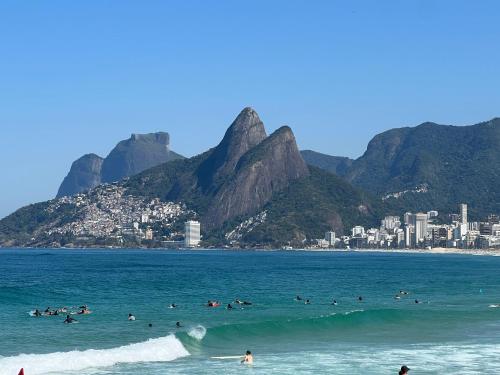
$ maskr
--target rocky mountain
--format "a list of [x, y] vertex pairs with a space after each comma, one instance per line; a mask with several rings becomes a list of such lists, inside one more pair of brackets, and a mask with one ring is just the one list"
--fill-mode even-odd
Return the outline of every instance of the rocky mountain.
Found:
[[490, 121], [470, 126], [456, 126], [440, 125], [428, 122], [415, 127], [408, 127], [389, 130], [374, 137], [369, 143], [366, 151], [359, 159], [355, 160], [344, 176], [353, 184], [406, 209], [421, 210], [437, 209], [445, 213], [455, 212], [458, 203], [466, 201], [469, 205], [469, 212], [472, 218], [480, 219], [489, 213], [500, 211], [500, 138], [500, 119], [496, 118]]
[[174, 160], [183, 157], [178, 154], [170, 150], [170, 137], [168, 133], [164, 132], [146, 134], [132, 134], [130, 138], [119, 142], [103, 161], [101, 175], [102, 182], [115, 182], [120, 180], [125, 177], [131, 176], [150, 168], [168, 161]]
[[256, 112], [250, 108], [245, 108], [237, 117], [228, 129], [224, 137], [218, 146], [194, 158], [167, 164], [149, 170], [132, 178], [126, 184], [132, 194], [147, 194], [152, 197], [157, 196], [163, 199], [188, 202], [197, 212], [201, 213], [204, 226], [211, 228], [217, 228], [227, 221], [243, 215], [250, 215], [268, 202], [274, 193], [286, 187], [292, 180], [308, 175], [308, 169], [300, 155], [291, 129], [287, 127], [280, 128], [267, 138], [264, 126]]
[[66, 195], [72, 195], [84, 191], [88, 191], [101, 183], [101, 169], [104, 159], [94, 154], [86, 154], [72, 163], [70, 171], [63, 181], [59, 188], [57, 195], [58, 197]]
[[146, 134], [132, 134], [130, 138], [119, 142], [104, 160], [95, 154], [86, 155], [74, 162], [68, 174], [61, 185], [59, 189], [56, 197], [68, 196], [91, 189], [102, 183], [114, 182], [141, 172], [147, 169], [166, 162], [183, 158], [184, 157], [169, 149], [170, 137], [168, 133], [164, 132]]
[[333, 156], [317, 152], [310, 150], [302, 150], [301, 154], [303, 158], [308, 165], [314, 166], [332, 173], [336, 174], [340, 176], [344, 176], [352, 165], [354, 160], [347, 157]]
[[[322, 238], [325, 231], [333, 229], [340, 235], [351, 225], [375, 225], [381, 214], [381, 201], [376, 201], [341, 178], [316, 168], [307, 166], [298, 149], [292, 130], [285, 125], [267, 137], [262, 121], [253, 109], [245, 108], [233, 122], [218, 145], [204, 153], [191, 158], [175, 160], [153, 167], [120, 182], [101, 186], [86, 193], [71, 197], [66, 197], [25, 207], [0, 221], [0, 245], [33, 246], [88, 246], [103, 244], [117, 246], [137, 245], [138, 241], [126, 239], [147, 228], [156, 240], [148, 242], [148, 246], [163, 246], [161, 239], [174, 238], [186, 217], [195, 217], [201, 221], [205, 245], [275, 246], [291, 243], [300, 247], [305, 239]], [[165, 232], [167, 223], [171, 229]]]

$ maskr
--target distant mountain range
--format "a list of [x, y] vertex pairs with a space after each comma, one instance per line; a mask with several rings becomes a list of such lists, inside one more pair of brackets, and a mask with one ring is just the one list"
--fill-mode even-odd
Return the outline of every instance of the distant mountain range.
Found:
[[[378, 221], [381, 204], [335, 175], [306, 165], [298, 149], [292, 130], [285, 125], [267, 137], [262, 121], [253, 109], [245, 108], [232, 123], [219, 145], [195, 157], [170, 161], [144, 171], [118, 183], [117, 188], [101, 189], [96, 193], [83, 194], [78, 200], [62, 198], [22, 208], [0, 222], [0, 245], [19, 246], [78, 246], [78, 239], [74, 235], [87, 225], [81, 213], [81, 206], [86, 204], [86, 217], [93, 217], [89, 231], [104, 220], [100, 215], [105, 212], [106, 225], [113, 225], [113, 206], [105, 206], [122, 199], [116, 192], [130, 196], [129, 202], [159, 199], [165, 202], [180, 202], [201, 219], [205, 244], [222, 245], [235, 242], [242, 246], [277, 246], [290, 243], [300, 247], [304, 240], [323, 236], [325, 231], [334, 229], [339, 235], [354, 224], [375, 225]], [[124, 218], [120, 218], [113, 236], [123, 227]], [[71, 233], [60, 234], [60, 226], [68, 227]], [[109, 239], [96, 238], [96, 242], [110, 244]], [[87, 235], [84, 240], [87, 246], [91, 236]], [[237, 237], [229, 236], [237, 229]], [[137, 213], [131, 212], [130, 217], [138, 217]]]
[[[325, 231], [334, 230], [338, 235], [348, 232], [353, 225], [376, 226], [385, 214], [401, 214], [408, 210], [417, 211], [435, 209], [444, 214], [456, 212], [458, 203], [467, 202], [471, 218], [479, 219], [491, 212], [500, 213], [500, 118], [475, 125], [458, 127], [425, 123], [413, 128], [392, 129], [374, 137], [361, 157], [355, 160], [344, 157], [331, 156], [308, 150], [299, 152], [292, 129], [284, 125], [269, 136], [257, 113], [252, 108], [245, 108], [234, 120], [217, 146], [193, 158], [184, 158], [169, 149], [168, 133], [134, 135], [128, 140], [120, 142], [104, 160], [93, 153], [75, 161], [58, 194], [60, 198], [22, 208], [0, 222], [0, 246], [90, 246], [95, 245], [138, 246], [141, 242], [127, 240], [123, 233], [134, 233], [133, 222], [138, 221], [166, 239], [177, 239], [181, 232], [183, 219], [195, 218], [201, 221], [204, 245], [262, 246], [273, 247], [284, 245], [300, 246], [308, 240], [323, 237]], [[60, 197], [74, 191], [89, 191], [76, 197]], [[144, 215], [161, 219], [155, 222], [141, 222]], [[148, 241], [148, 246], [162, 245], [160, 241]]]
[[169, 148], [170, 139], [169, 134], [165, 132], [159, 132], [147, 134], [132, 134], [130, 138], [119, 142], [106, 158], [93, 154], [84, 155], [73, 163], [69, 172], [61, 184], [56, 197], [68, 196], [87, 191], [97, 186], [102, 183], [114, 182], [141, 172], [147, 169], [169, 161], [184, 158]]
[[374, 137], [369, 143], [366, 151], [360, 158], [353, 160], [304, 151], [303, 156], [308, 163], [337, 174], [356, 186], [380, 198], [401, 210], [425, 210], [436, 209], [444, 213], [454, 212], [459, 202], [468, 202], [470, 216], [477, 219], [484, 218], [488, 213], [500, 213], [500, 119], [496, 118], [490, 121], [468, 126], [458, 126], [440, 125], [428, 122], [415, 127], [408, 127], [389, 130]]

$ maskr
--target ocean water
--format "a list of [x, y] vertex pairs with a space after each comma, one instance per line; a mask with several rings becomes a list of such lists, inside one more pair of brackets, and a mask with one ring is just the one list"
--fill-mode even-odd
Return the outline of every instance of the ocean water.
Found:
[[[500, 373], [500, 309], [490, 305], [500, 304], [500, 257], [420, 254], [221, 251], [69, 250], [0, 250], [0, 374], [17, 374], [22, 366], [26, 375], [45, 374], [197, 374], [215, 373], [282, 374], [396, 374], [402, 364], [409, 365], [412, 374], [455, 374]], [[64, 316], [31, 317], [28, 313], [36, 308], [76, 307], [87, 303], [92, 315], [74, 315], [79, 324], [63, 324]], [[213, 356], [239, 356], [247, 350], [254, 352], [254, 366], [240, 365], [238, 359], [214, 359]], [[224, 305], [237, 299], [251, 301], [252, 305], [227, 310]], [[213, 309], [205, 306], [208, 300], [221, 300], [222, 306]], [[296, 294], [312, 302], [308, 305], [294, 300]], [[401, 290], [410, 292], [398, 300], [393, 297]], [[136, 321], [127, 321], [128, 313], [136, 315]], [[177, 304], [178, 308], [168, 309], [171, 303]]]

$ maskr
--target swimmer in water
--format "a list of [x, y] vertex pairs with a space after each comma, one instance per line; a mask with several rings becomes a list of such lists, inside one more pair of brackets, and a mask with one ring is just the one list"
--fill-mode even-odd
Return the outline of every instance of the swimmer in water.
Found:
[[182, 326], [180, 322], [178, 322], [180, 321], [176, 322], [176, 328], [181, 328]]
[[253, 357], [252, 353], [248, 350], [247, 350], [245, 355], [242, 361], [240, 362], [243, 364], [253, 364]]
[[241, 304], [246, 305], [252, 305], [252, 303], [248, 301], [243, 301], [243, 303]]
[[362, 302], [363, 301], [363, 297], [361, 296], [359, 296], [358, 299], [359, 302]]
[[399, 375], [407, 375], [410, 370], [410, 368], [409, 368], [405, 365], [403, 365], [400, 370], [399, 373]]
[[416, 299], [415, 298], [415, 303], [418, 304], [420, 303], [420, 301]]
[[128, 315], [128, 320], [131, 321], [135, 321], [136, 319], [134, 315], [130, 313]]
[[86, 308], [83, 309], [77, 313], [80, 315], [90, 314], [92, 312]]
[[148, 327], [152, 327], [153, 326], [151, 322], [150, 324], [149, 322]]
[[69, 315], [67, 315], [66, 319], [64, 321], [65, 324], [70, 324], [76, 322], [77, 322], [77, 320], [73, 318]]
[[295, 298], [296, 301], [302, 301], [302, 298], [301, 297], [297, 295]]
[[226, 309], [231, 310], [229, 309], [233, 309], [233, 307], [230, 303], [228, 304], [227, 305]]
[[234, 302], [234, 303], [242, 305], [240, 304], [242, 304], [244, 303], [240, 300], [238, 299], [237, 298]]
[[33, 314], [35, 317], [39, 317], [42, 316], [41, 312], [40, 312], [37, 308]]
[[178, 306], [176, 304], [172, 303], [169, 307], [169, 308], [173, 309], [171, 308], [175, 308]]
[[399, 300], [402, 298], [398, 295], [395, 295], [394, 299]]
[[335, 306], [337, 305], [337, 301], [334, 299], [332, 303], [332, 305], [336, 305]]
[[309, 299], [305, 299], [307, 300], [303, 303], [307, 305], [310, 304], [310, 300]]

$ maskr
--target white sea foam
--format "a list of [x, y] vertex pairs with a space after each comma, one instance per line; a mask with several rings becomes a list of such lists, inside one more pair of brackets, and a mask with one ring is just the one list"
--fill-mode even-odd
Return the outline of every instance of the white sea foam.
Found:
[[172, 361], [178, 358], [184, 357], [189, 355], [189, 353], [178, 339], [173, 335], [148, 340], [144, 342], [132, 344], [110, 349], [93, 349], [82, 351], [58, 352], [43, 354], [25, 354], [9, 357], [0, 357], [0, 375], [6, 375], [17, 374], [22, 367], [27, 375], [36, 375], [50, 373], [59, 373], [65, 371], [77, 371], [91, 368], [106, 367], [115, 365], [119, 363], [160, 362]]
[[187, 333], [189, 336], [199, 341], [200, 341], [205, 337], [206, 333], [206, 328], [201, 325], [199, 325], [194, 327], [193, 327], [188, 330]]

